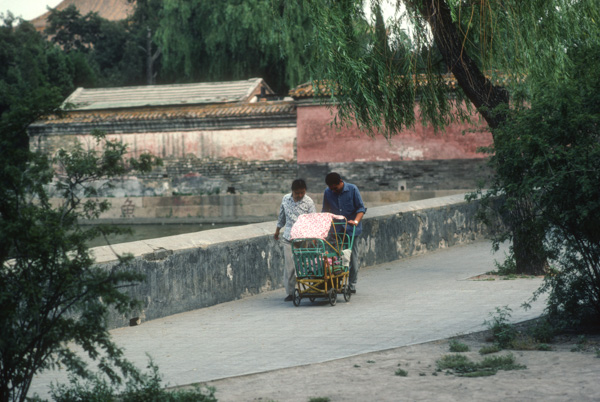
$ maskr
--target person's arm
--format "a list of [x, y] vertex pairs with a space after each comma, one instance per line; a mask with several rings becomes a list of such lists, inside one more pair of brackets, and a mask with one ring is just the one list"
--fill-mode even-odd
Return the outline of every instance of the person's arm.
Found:
[[286, 218], [284, 206], [284, 202], [282, 201], [279, 212], [276, 230], [274, 236], [274, 240], [279, 240], [280, 230], [280, 229], [284, 227], [286, 223]]
[[356, 208], [356, 216], [354, 220], [348, 222], [353, 225], [358, 225], [366, 212], [366, 207], [365, 207], [361, 196], [359, 191], [357, 187], [354, 188], [353, 197], [353, 201], [354, 205]]
[[358, 212], [354, 220], [352, 220], [348, 221], [349, 224], [354, 225], [358, 225], [362, 219], [363, 215], [364, 217], [364, 212]]
[[331, 207], [328, 201], [327, 192], [327, 190], [325, 190], [323, 196], [323, 204], [321, 213], [322, 212], [332, 212], [331, 209]]

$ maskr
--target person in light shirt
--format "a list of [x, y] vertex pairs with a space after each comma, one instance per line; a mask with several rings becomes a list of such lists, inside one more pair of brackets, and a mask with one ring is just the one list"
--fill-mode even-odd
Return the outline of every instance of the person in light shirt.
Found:
[[[296, 282], [296, 277], [293, 259], [290, 235], [292, 227], [300, 215], [310, 213], [315, 213], [316, 211], [313, 200], [306, 194], [307, 188], [305, 181], [302, 179], [297, 179], [292, 182], [291, 188], [292, 192], [284, 196], [280, 206], [276, 230], [274, 236], [275, 240], [281, 240], [284, 250], [284, 283], [287, 294], [285, 301], [292, 301]], [[283, 229], [283, 235], [281, 235], [281, 229]]]

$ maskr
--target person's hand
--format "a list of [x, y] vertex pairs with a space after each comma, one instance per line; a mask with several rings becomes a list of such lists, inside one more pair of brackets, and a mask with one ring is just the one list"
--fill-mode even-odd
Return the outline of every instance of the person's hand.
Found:
[[280, 231], [278, 230], [277, 229], [274, 235], [274, 239], [276, 240], [279, 240], [279, 235]]
[[354, 226], [358, 225], [359, 222], [355, 220], [349, 220], [348, 223]]

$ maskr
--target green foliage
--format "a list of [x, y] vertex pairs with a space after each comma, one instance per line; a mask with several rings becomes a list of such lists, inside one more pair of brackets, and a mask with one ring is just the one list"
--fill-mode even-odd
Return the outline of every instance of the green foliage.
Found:
[[465, 344], [458, 341], [454, 339], [450, 341], [449, 346], [449, 351], [457, 353], [462, 352], [466, 352], [470, 350], [468, 346], [468, 345]]
[[81, 381], [74, 377], [70, 377], [70, 385], [63, 384], [52, 386], [51, 394], [53, 401], [58, 402], [135, 402], [157, 401], [166, 402], [216, 402], [213, 388], [206, 388], [196, 387], [191, 390], [167, 390], [164, 386], [157, 366], [150, 360], [148, 367], [149, 372], [140, 374], [134, 378], [130, 378], [122, 388], [96, 375], [85, 381]]
[[516, 263], [514, 257], [514, 253], [513, 255], [512, 251], [510, 255], [506, 256], [505, 260], [501, 263], [494, 261], [496, 268], [495, 274], [503, 276], [516, 275], [517, 271]]
[[[7, 156], [0, 168], [0, 301], [2, 308], [0, 315], [0, 400], [22, 400], [26, 396], [32, 377], [43, 370], [61, 366], [78, 376], [85, 377], [91, 375], [83, 360], [68, 347], [69, 341], [79, 345], [91, 360], [98, 360], [101, 371], [113, 382], [120, 382], [120, 376], [137, 376], [137, 371], [122, 357], [122, 351], [110, 341], [106, 320], [109, 307], [121, 313], [129, 311], [136, 303], [119, 290], [144, 278], [126, 269], [128, 257], [120, 255], [118, 262], [109, 267], [96, 266], [86, 243], [100, 234], [106, 235], [115, 231], [109, 227], [100, 226], [83, 229], [79, 224], [79, 220], [96, 218], [109, 207], [108, 203], [91, 200], [82, 203], [82, 197], [92, 197], [98, 192], [93, 180], [107, 180], [131, 170], [123, 158], [127, 150], [123, 144], [105, 140], [102, 134], [96, 133], [96, 138], [104, 151], [100, 153], [83, 149], [80, 145], [71, 151], [61, 150], [51, 162], [42, 154], [31, 154], [25, 149], [12, 151], [24, 159]], [[60, 205], [51, 205], [48, 192], [51, 185], [60, 193], [63, 201]], [[5, 142], [12, 132], [3, 126], [0, 139]], [[40, 111], [33, 103], [28, 105], [34, 115]], [[22, 120], [22, 131], [30, 121]]]
[[23, 160], [23, 156], [17, 151], [28, 150], [29, 142], [25, 127], [44, 114], [54, 112], [64, 97], [72, 90], [71, 77], [67, 59], [59, 49], [46, 42], [30, 23], [20, 21], [17, 26], [15, 21], [9, 17], [0, 21], [0, 90], [0, 156], [2, 161]]
[[556, 324], [554, 324], [548, 319], [542, 319], [537, 321], [534, 326], [530, 328], [528, 332], [531, 337], [537, 342], [544, 343], [548, 343], [552, 342], [557, 331]]
[[[372, 1], [371, 18], [365, 16], [363, 0], [311, 0], [310, 18], [314, 28], [314, 37], [310, 44], [313, 49], [312, 74], [322, 94], [331, 98], [344, 124], [356, 120], [360, 127], [369, 130], [372, 135], [380, 133], [387, 137], [394, 135], [401, 129], [412, 126], [418, 118], [439, 128], [453, 121], [468, 119], [469, 115], [462, 102], [467, 98], [486, 121], [494, 136], [494, 142], [504, 141], [496, 131], [507, 120], [515, 117], [508, 109], [510, 105], [526, 107], [539, 91], [545, 91], [578, 70], [568, 50], [600, 43], [600, 11], [595, 0], [570, 1], [566, 0], [534, 1], [523, 5], [521, 0], [468, 2], [462, 1], [399, 1], [395, 14], [386, 20], [382, 18], [380, 10], [381, 1]], [[518, 273], [540, 275], [547, 269], [547, 254], [543, 244], [546, 239], [545, 225], [532, 190], [536, 182], [529, 179], [527, 192], [512, 186], [505, 180], [496, 188], [508, 196], [503, 212], [511, 247]], [[520, 166], [514, 166], [518, 152], [513, 159], [498, 157], [495, 168], [501, 165], [516, 181], [520, 180], [520, 167], [526, 169], [532, 161], [523, 159]], [[435, 62], [438, 53], [460, 88], [451, 88], [445, 81], [444, 72]], [[516, 140], [521, 137], [516, 123], [508, 136]], [[589, 67], [597, 64], [590, 60]], [[417, 105], [420, 116], [415, 115]]]
[[52, 37], [51, 41], [57, 44], [67, 52], [74, 51], [80, 51], [87, 52], [97, 40], [101, 33], [100, 27], [103, 19], [96, 13], [90, 12], [86, 16], [82, 16], [76, 6], [72, 4], [62, 11], [55, 9], [51, 10], [50, 14], [47, 19], [48, 25], [45, 32]]
[[[303, 31], [312, 27], [304, 23], [303, 6], [284, 0], [226, 0], [215, 2], [196, 0], [165, 0], [156, 37], [163, 52], [163, 66], [165, 73], [174, 81], [222, 81], [244, 79], [255, 77], [262, 77], [279, 92], [292, 85], [296, 85], [308, 77], [304, 74], [303, 51], [302, 46], [292, 44], [304, 37]], [[275, 17], [278, 11], [290, 17], [291, 24], [289, 28], [293, 33], [283, 36], [279, 22]], [[281, 57], [280, 42], [288, 49], [294, 49], [292, 58], [287, 62]]]
[[535, 213], [525, 230], [542, 235], [545, 254], [554, 261], [557, 268], [546, 275], [544, 286], [536, 293], [536, 297], [547, 290], [550, 294], [547, 309], [553, 319], [560, 319], [567, 325], [573, 325], [600, 316], [600, 211], [600, 169], [597, 162], [600, 157], [600, 138], [598, 105], [600, 101], [600, 75], [595, 65], [600, 58], [600, 43], [589, 46], [574, 42], [566, 53], [574, 67], [573, 72], [557, 83], [551, 78], [539, 81], [533, 92], [530, 104], [510, 111], [510, 119], [496, 132], [492, 162], [497, 173], [491, 190], [486, 197], [502, 194], [505, 199], [504, 210], [511, 210], [520, 199], [526, 198]]
[[[454, 99], [448, 97], [448, 89], [441, 74], [446, 71], [436, 45], [418, 39], [410, 38], [399, 19], [384, 20], [379, 2], [373, 2], [370, 19], [365, 14], [362, 1], [332, 2], [328, 0], [310, 1], [307, 10], [314, 28], [312, 41], [308, 42], [313, 57], [310, 64], [312, 76], [316, 79], [314, 83], [322, 96], [330, 97], [337, 105], [342, 123], [355, 118], [360, 127], [373, 133], [380, 132], [386, 136], [393, 136], [398, 129], [413, 126], [418, 118], [415, 114], [415, 105], [418, 100], [421, 110], [421, 118], [439, 128], [455, 120], [468, 117], [465, 109], [459, 106], [463, 98], [462, 91], [456, 90]], [[415, 32], [425, 34], [417, 15], [410, 15], [416, 18]], [[418, 83], [415, 74], [424, 74]]]
[[143, 34], [138, 33], [141, 28], [135, 24], [129, 24], [125, 21], [109, 21], [92, 12], [82, 16], [74, 4], [61, 11], [56, 9], [51, 11], [48, 20], [49, 24], [46, 30], [52, 42], [58, 44], [68, 55], [74, 72], [76, 85], [85, 87], [129, 85], [144, 82], [144, 57], [141, 50], [146, 31], [144, 27]]
[[309, 402], [330, 402], [330, 398], [328, 397], [311, 397], [310, 399], [309, 397]]
[[483, 347], [479, 350], [479, 354], [484, 355], [489, 354], [496, 353], [502, 350], [498, 345], [492, 345]]
[[516, 364], [514, 356], [510, 354], [502, 356], [491, 356], [487, 357], [481, 362], [474, 362], [464, 355], [455, 354], [442, 356], [436, 363], [438, 370], [445, 370], [449, 373], [464, 377], [473, 377], [490, 376], [495, 374], [500, 370], [512, 370], [525, 369], [526, 367], [522, 365]]
[[492, 316], [490, 321], [486, 320], [484, 323], [492, 333], [493, 338], [495, 343], [502, 349], [509, 348], [517, 338], [518, 333], [515, 327], [509, 321], [512, 310], [506, 306], [502, 308], [496, 308], [496, 315], [489, 314]]
[[405, 370], [401, 368], [400, 368], [395, 371], [395, 375], [398, 376], [406, 377], [408, 374], [409, 373]]

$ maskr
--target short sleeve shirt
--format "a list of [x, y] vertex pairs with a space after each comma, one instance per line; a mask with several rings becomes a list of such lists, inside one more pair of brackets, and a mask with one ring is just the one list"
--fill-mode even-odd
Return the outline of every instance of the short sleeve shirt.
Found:
[[[337, 194], [328, 188], [324, 191], [323, 207], [322, 212], [328, 212], [339, 215], [343, 215], [348, 220], [354, 220], [359, 212], [366, 213], [367, 209], [365, 207], [358, 188], [353, 184], [344, 182], [344, 186], [341, 193]], [[357, 225], [355, 234], [358, 235], [362, 233], [362, 221]]]
[[294, 201], [292, 194], [287, 194], [283, 197], [278, 216], [277, 227], [280, 228], [284, 228], [283, 237], [284, 240], [290, 241], [290, 235], [292, 227], [300, 215], [310, 213], [315, 213], [316, 209], [313, 201], [307, 194], [298, 202]]

